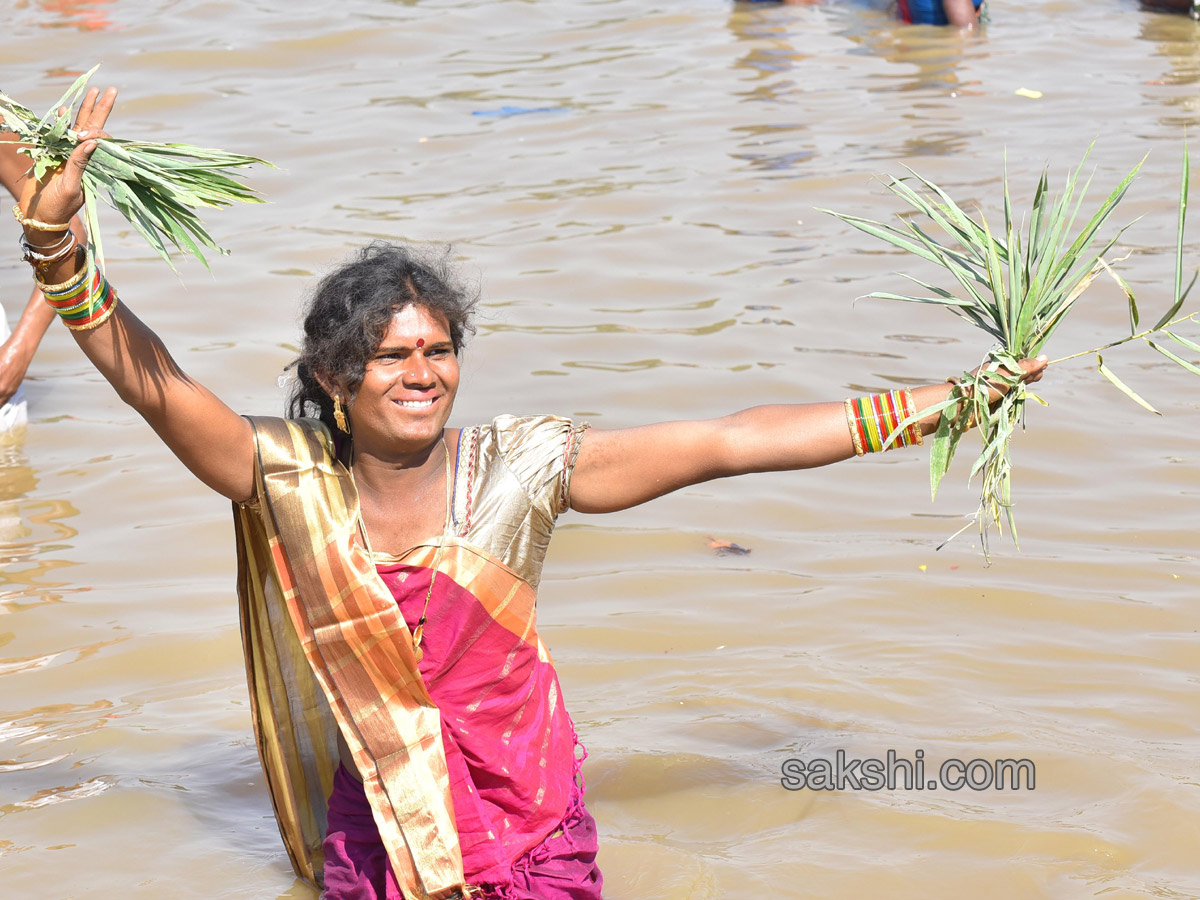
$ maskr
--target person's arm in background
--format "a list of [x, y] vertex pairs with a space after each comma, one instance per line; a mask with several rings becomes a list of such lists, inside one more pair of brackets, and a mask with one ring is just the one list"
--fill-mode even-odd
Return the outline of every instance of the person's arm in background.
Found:
[[977, 25], [979, 17], [973, 0], [942, 0], [943, 8], [949, 24], [961, 28], [971, 28]]
[[44, 301], [40, 290], [34, 288], [19, 321], [7, 339], [0, 343], [0, 406], [8, 402], [20, 387], [35, 353], [55, 314]]
[[[37, 349], [55, 315], [52, 309], [44, 302], [40, 291], [33, 288], [21, 316], [9, 337], [0, 344], [0, 405], [9, 401], [21, 384]], [[16, 200], [20, 194], [20, 184], [31, 163], [29, 158], [19, 153], [15, 135], [0, 130], [0, 182]], [[71, 221], [76, 235], [86, 234], [77, 218]], [[7, 209], [7, 204], [0, 204], [0, 208]]]

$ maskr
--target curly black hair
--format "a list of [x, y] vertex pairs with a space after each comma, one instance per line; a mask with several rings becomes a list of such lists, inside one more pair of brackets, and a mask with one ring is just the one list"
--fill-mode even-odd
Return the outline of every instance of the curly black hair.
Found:
[[287, 406], [289, 417], [314, 416], [334, 430], [333, 401], [316, 378], [319, 374], [332, 381], [345, 383], [353, 395], [363, 380], [367, 361], [380, 345], [393, 314], [412, 304], [445, 317], [456, 356], [461, 353], [466, 335], [474, 333], [473, 319], [478, 299], [477, 291], [465, 289], [451, 264], [449, 247], [437, 252], [376, 240], [360, 250], [355, 257], [321, 279], [304, 309], [302, 351], [294, 364], [298, 378]]

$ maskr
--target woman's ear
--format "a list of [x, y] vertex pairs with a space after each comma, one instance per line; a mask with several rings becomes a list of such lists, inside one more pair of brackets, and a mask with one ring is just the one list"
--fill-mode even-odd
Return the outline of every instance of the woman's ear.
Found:
[[348, 396], [348, 392], [340, 390], [338, 384], [325, 373], [314, 372], [314, 376], [320, 386], [327, 394], [331, 400], [341, 397], [344, 399]]

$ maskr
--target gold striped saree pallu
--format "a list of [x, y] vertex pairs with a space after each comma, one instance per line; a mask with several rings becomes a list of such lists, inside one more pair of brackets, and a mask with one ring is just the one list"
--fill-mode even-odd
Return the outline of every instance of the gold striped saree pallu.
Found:
[[242, 627], [257, 743], [283, 839], [298, 875], [318, 885], [327, 798], [337, 763], [335, 727], [339, 727], [356, 761], [382, 841], [404, 895], [421, 899], [454, 896], [465, 884], [441, 734], [440, 715], [419, 675], [408, 627], [365, 549], [357, 527], [359, 500], [346, 468], [334, 458], [329, 432], [316, 421], [252, 417], [257, 447], [256, 498], [235, 507]]

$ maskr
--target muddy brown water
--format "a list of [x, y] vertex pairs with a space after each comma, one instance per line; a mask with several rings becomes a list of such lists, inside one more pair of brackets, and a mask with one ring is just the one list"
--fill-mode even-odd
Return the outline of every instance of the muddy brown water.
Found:
[[[41, 109], [93, 62], [123, 93], [112, 131], [152, 140], [182, 139], [269, 157], [281, 168], [253, 176], [271, 202], [208, 217], [231, 255], [204, 269], [184, 261], [181, 284], [114, 215], [105, 218], [111, 277], [125, 301], [159, 330], [185, 368], [242, 412], [279, 411], [279, 376], [295, 345], [297, 304], [316, 276], [371, 237], [450, 243], [485, 298], [478, 336], [468, 348], [456, 424], [509, 412], [558, 412], [614, 427], [940, 380], [979, 359], [987, 342], [945, 311], [853, 299], [872, 290], [896, 290], [921, 267], [814, 210], [823, 206], [885, 219], [899, 209], [874, 176], [912, 166], [997, 218], [1003, 163], [1024, 206], [1043, 163], [1060, 178], [1093, 140], [1097, 184], [1107, 189], [1148, 152], [1151, 156], [1117, 218], [1143, 217], [1121, 242], [1122, 270], [1151, 318], [1169, 301], [1181, 141], [1197, 125], [1200, 27], [1117, 0], [996, 3], [983, 36], [897, 25], [884, 7], [851, 2], [782, 7], [715, 2], [201, 2], [197, 0], [11, 3], [0, 41], [0, 87]], [[1164, 413], [1148, 415], [1099, 379], [1087, 358], [1053, 368], [1014, 448], [1021, 550], [997, 541], [989, 568], [970, 532], [937, 551], [975, 507], [963, 459], [932, 504], [922, 450], [829, 468], [707, 484], [620, 515], [563, 517], [541, 589], [541, 622], [590, 757], [585, 768], [609, 897], [1185, 898], [1200, 895], [1200, 606], [1197, 602], [1198, 407], [1195, 378], [1144, 348], [1113, 351], [1108, 362]], [[315, 898], [292, 874], [272, 819], [250, 732], [237, 623], [228, 504], [191, 479], [55, 328], [30, 371], [31, 426], [0, 462], [0, 878], [6, 898]], [[786, 760], [834, 759], [839, 749], [854, 759], [923, 753], [930, 771], [947, 759], [1027, 758], [1036, 764], [1036, 790], [785, 791], [780, 778]], [[1121, 335], [1128, 326], [1120, 293], [1099, 285], [1049, 349], [1061, 356]], [[12, 320], [29, 280], [13, 252], [0, 262], [0, 290]], [[750, 555], [716, 555], [710, 536], [750, 548]]]

